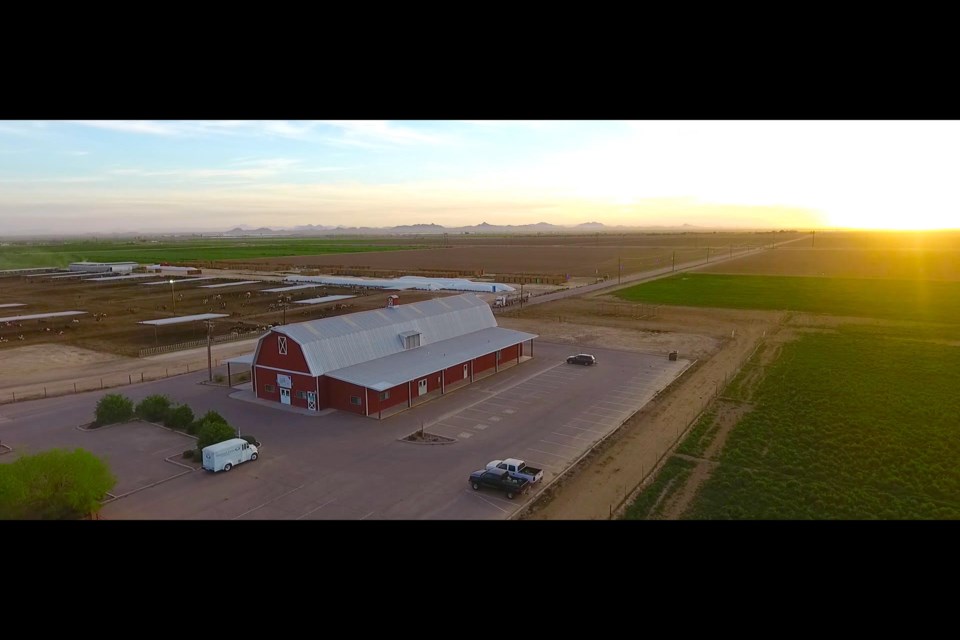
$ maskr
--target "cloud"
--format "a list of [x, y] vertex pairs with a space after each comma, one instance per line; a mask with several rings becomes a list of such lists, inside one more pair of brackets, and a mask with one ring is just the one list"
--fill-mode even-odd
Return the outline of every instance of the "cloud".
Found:
[[446, 135], [421, 131], [413, 128], [396, 125], [387, 121], [377, 120], [343, 121], [336, 120], [334, 121], [322, 121], [322, 124], [337, 128], [341, 132], [342, 136], [338, 138], [328, 138], [328, 141], [351, 145], [371, 147], [389, 145], [434, 144], [444, 144], [450, 142], [452, 138]]

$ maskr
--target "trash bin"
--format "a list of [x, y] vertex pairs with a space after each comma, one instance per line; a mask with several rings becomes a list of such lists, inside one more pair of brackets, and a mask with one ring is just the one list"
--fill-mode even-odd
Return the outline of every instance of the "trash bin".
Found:
[[678, 352], [676, 351], [673, 351], [669, 352], [669, 360], [671, 361], [675, 361], [677, 360]]

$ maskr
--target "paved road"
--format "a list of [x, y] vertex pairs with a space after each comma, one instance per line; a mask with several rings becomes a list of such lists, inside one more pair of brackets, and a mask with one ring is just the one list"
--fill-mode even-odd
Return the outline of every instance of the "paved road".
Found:
[[[692, 270], [698, 267], [723, 263], [756, 253], [771, 250], [767, 247], [759, 247], [729, 254], [717, 254], [713, 259], [705, 260], [700, 259], [666, 267], [636, 273], [621, 277], [619, 283], [615, 278], [607, 281], [568, 289], [528, 299], [523, 305], [540, 304], [570, 297], [602, 292], [607, 293], [630, 284], [667, 277], [673, 274]], [[773, 244], [772, 248], [801, 240], [807, 239], [805, 236]]]

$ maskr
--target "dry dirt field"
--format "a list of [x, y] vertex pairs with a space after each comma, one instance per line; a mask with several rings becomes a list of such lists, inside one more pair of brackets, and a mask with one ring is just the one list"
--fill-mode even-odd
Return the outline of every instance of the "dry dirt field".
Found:
[[692, 233], [687, 234], [598, 234], [583, 236], [518, 236], [484, 237], [450, 236], [446, 246], [424, 249], [387, 252], [270, 258], [244, 260], [243, 264], [262, 264], [271, 269], [289, 266], [302, 268], [345, 267], [366, 267], [376, 269], [444, 269], [493, 274], [499, 273], [560, 274], [576, 277], [616, 276], [618, 265], [622, 265], [624, 275], [669, 265], [674, 258], [679, 263], [710, 255], [726, 254], [749, 247], [763, 246], [793, 238], [804, 238], [803, 233]]

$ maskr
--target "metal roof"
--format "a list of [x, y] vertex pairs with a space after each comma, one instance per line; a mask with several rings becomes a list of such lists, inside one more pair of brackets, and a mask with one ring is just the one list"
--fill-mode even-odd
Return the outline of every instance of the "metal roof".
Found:
[[534, 334], [497, 327], [491, 327], [424, 346], [337, 370], [326, 374], [330, 377], [359, 385], [378, 391], [382, 391], [486, 354], [538, 337]]
[[207, 313], [203, 314], [199, 314], [161, 319], [140, 321], [137, 323], [146, 325], [159, 326], [206, 320], [227, 317], [230, 315], [228, 314]]
[[13, 316], [0, 318], [0, 322], [8, 322], [38, 319], [44, 319], [48, 318], [69, 316], [86, 314], [89, 312], [83, 311], [66, 311], [62, 312], [56, 312], [36, 314]]
[[143, 278], [155, 278], [160, 276], [154, 273], [149, 274], [136, 274], [117, 276], [107, 276], [90, 278], [86, 278], [84, 282], [114, 282], [122, 280], [138, 279]]
[[250, 353], [241, 355], [229, 358], [223, 361], [224, 363], [241, 364], [252, 365], [255, 355], [255, 351]]
[[15, 307], [26, 306], [26, 304], [24, 303], [7, 303], [3, 304], [0, 304], [0, 308], [6, 308]]
[[301, 285], [286, 286], [277, 288], [265, 289], [261, 290], [261, 292], [282, 292], [303, 289], [312, 288], [316, 288], [320, 286], [319, 284], [305, 284]]
[[404, 351], [404, 346], [399, 334], [405, 331], [419, 331], [421, 335], [421, 347], [496, 326], [496, 320], [489, 305], [474, 294], [463, 294], [388, 308], [383, 308], [277, 327], [273, 331], [289, 336], [301, 346], [311, 374], [316, 376]]
[[262, 282], [258, 280], [256, 281], [234, 281], [220, 284], [206, 285], [202, 285], [198, 288], [217, 288], [235, 286], [254, 284], [258, 284]]
[[295, 301], [294, 304], [318, 304], [357, 297], [353, 295], [330, 295], [326, 296]]
[[[188, 278], [184, 278], [173, 280], [174, 284], [188, 283], [213, 279], [220, 279], [220, 276], [202, 276], [204, 277]], [[166, 279], [155, 282], [140, 283], [145, 286], [166, 284], [170, 284], [170, 280]], [[159, 274], [151, 274], [156, 276]]]
[[462, 278], [429, 278], [418, 276], [404, 276], [397, 278], [364, 278], [348, 276], [301, 276], [293, 275], [286, 278], [287, 282], [313, 282], [332, 285], [347, 286], [354, 286], [400, 290], [415, 289], [434, 291], [444, 289], [465, 291], [488, 292], [512, 292], [516, 289], [506, 284], [489, 282], [477, 282]]

